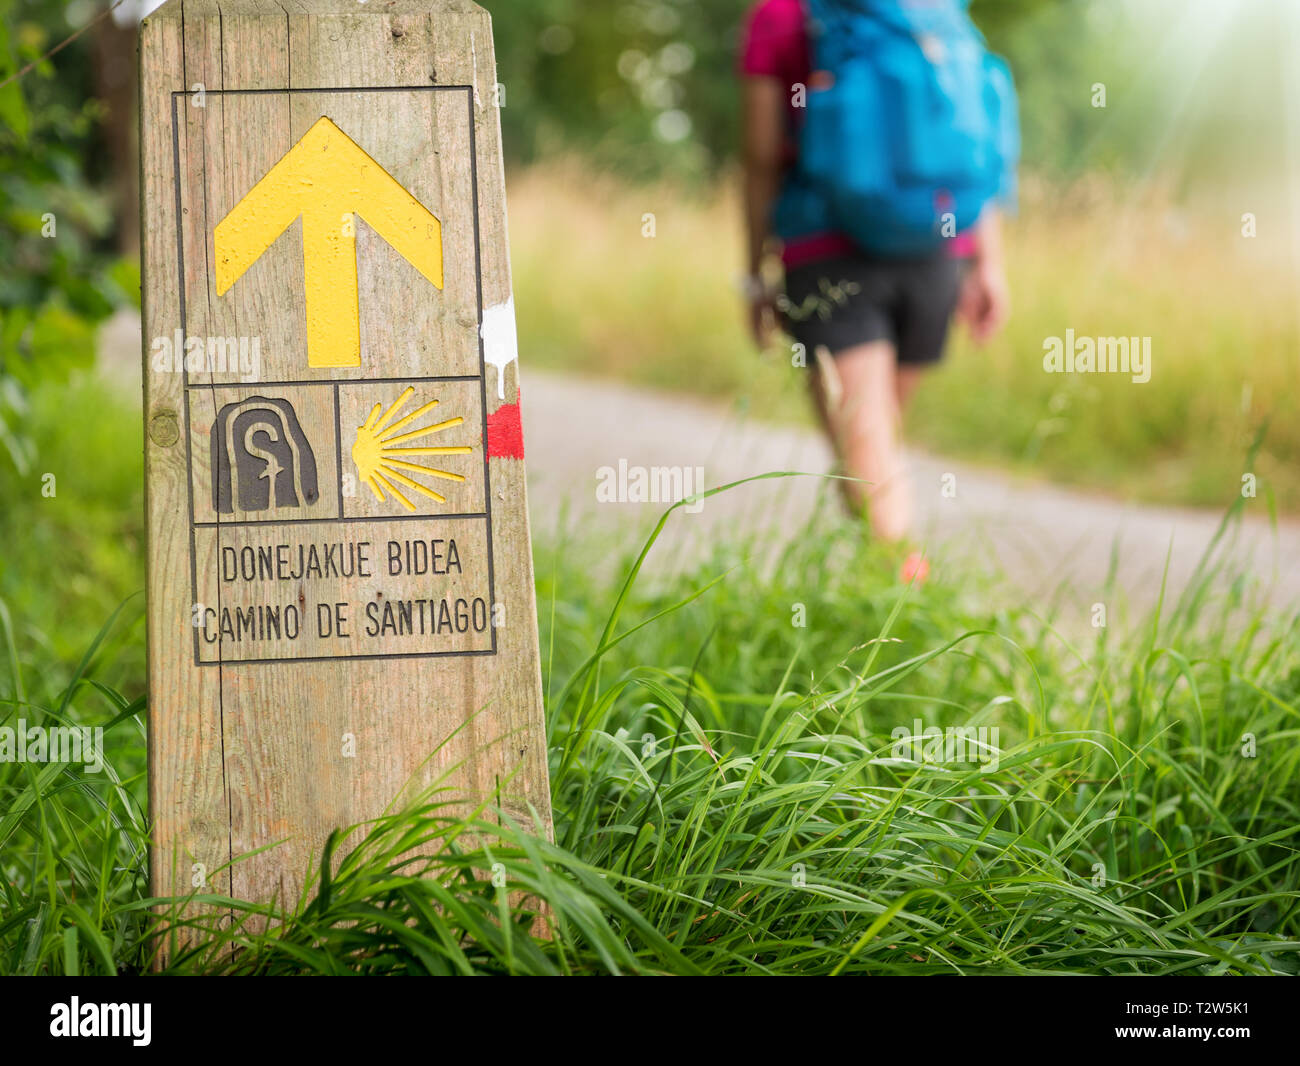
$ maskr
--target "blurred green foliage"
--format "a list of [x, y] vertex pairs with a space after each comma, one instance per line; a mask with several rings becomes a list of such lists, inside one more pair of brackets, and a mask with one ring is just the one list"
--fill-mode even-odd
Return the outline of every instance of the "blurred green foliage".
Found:
[[107, 389], [101, 378], [78, 374], [70, 383], [37, 384], [27, 395], [29, 412], [23, 424], [40, 460], [25, 474], [0, 461], [0, 607], [9, 610], [22, 667], [38, 673], [52, 663], [74, 665], [111, 613], [130, 598], [116, 634], [123, 640], [104, 665], [115, 684], [134, 697], [144, 688], [143, 597], [135, 595], [144, 587], [143, 427], [138, 408], [120, 391]]
[[[564, 148], [576, 148], [629, 177], [708, 177], [733, 157], [738, 144], [736, 59], [745, 18], [754, 0], [482, 0], [493, 16], [499, 75], [506, 90], [502, 119], [507, 150], [517, 162], [530, 162]], [[1056, 137], [1068, 115], [1081, 122], [1089, 106], [1086, 92], [1036, 92], [1038, 84], [1088, 84], [1068, 76], [1096, 52], [1080, 35], [1084, 6], [1074, 0], [975, 0], [972, 10], [994, 49], [1009, 55], [1021, 81], [1035, 91], [1026, 94], [1026, 135], [1030, 149], [1045, 136]], [[1046, 48], [1040, 34], [1021, 32], [1041, 16], [1057, 20], [1053, 46]]]
[[649, 177], [668, 171], [677, 176], [707, 176], [736, 144], [734, 54], [746, 0], [675, 0], [619, 0], [597, 3], [586, 0], [488, 0], [484, 5], [492, 13], [498, 70], [506, 91], [502, 120], [507, 152], [517, 161], [527, 162], [572, 147], [632, 177]]
[[[1296, 0], [972, 0], [971, 13], [993, 49], [1009, 59], [1019, 88], [1026, 167], [1058, 181], [1101, 170], [1131, 182], [1157, 175], [1179, 190], [1236, 191], [1286, 167], [1291, 115], [1298, 105], [1291, 50], [1300, 21]], [[493, 15], [498, 71], [506, 92], [502, 117], [507, 153], [516, 163], [529, 163], [574, 147], [597, 166], [630, 178], [709, 179], [734, 158], [738, 142], [736, 60], [746, 15], [756, 0], [481, 0]], [[1097, 87], [1105, 87], [1104, 107], [1097, 100]]]
[[20, 0], [0, 0], [0, 83], [31, 62], [39, 60], [34, 69], [0, 89], [0, 462], [7, 460], [21, 473], [30, 469], [35, 447], [24, 427], [29, 417], [29, 393], [36, 380], [64, 380], [71, 369], [90, 365], [94, 357], [95, 324], [119, 305], [138, 297], [138, 271], [118, 258], [111, 240], [114, 224], [105, 177], [96, 172], [96, 123], [100, 112], [90, 90], [85, 57], [74, 44], [52, 60], [40, 58], [71, 31], [64, 6]]

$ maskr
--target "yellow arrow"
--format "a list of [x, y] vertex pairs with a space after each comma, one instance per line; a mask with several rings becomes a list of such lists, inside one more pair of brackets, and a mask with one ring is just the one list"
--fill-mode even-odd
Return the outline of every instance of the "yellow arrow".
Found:
[[216, 292], [222, 296], [301, 214], [304, 260], [308, 363], [309, 367], [354, 367], [360, 365], [359, 302], [353, 213], [357, 213], [439, 290], [443, 286], [441, 222], [327, 117], [321, 117], [214, 228]]

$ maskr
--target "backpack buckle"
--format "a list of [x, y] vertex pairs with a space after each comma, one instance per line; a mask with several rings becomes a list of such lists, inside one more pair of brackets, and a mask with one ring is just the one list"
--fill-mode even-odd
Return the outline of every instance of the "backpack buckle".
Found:
[[916, 35], [915, 38], [923, 54], [934, 65], [940, 65], [947, 61], [948, 50], [943, 40], [935, 34], [922, 32]]

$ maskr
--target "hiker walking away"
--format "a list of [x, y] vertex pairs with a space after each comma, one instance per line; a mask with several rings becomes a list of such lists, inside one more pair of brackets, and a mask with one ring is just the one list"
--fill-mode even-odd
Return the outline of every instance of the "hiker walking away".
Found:
[[[901, 411], [925, 370], [940, 361], [954, 312], [981, 342], [996, 333], [1009, 310], [996, 203], [1013, 201], [1019, 143], [1015, 91], [1005, 64], [989, 53], [966, 11], [970, 0], [759, 0], [749, 13], [739, 62], [743, 77], [745, 196], [749, 257], [747, 287], [752, 332], [760, 348], [768, 347], [779, 321], [798, 343], [823, 427], [849, 480], [841, 482], [851, 510], [867, 513], [876, 536], [895, 541], [906, 535], [911, 518], [910, 490], [901, 459]], [[780, 241], [786, 288], [779, 296], [764, 278], [765, 255], [772, 237]]]

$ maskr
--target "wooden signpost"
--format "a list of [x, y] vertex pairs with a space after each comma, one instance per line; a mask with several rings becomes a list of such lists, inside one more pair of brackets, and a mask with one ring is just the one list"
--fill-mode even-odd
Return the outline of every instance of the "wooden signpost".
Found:
[[364, 821], [439, 780], [470, 801], [489, 799], [526, 824], [550, 817], [493, 46], [488, 14], [464, 0], [170, 0], [141, 27], [145, 412], [149, 549], [150, 795], [154, 827], [153, 892], [163, 896], [205, 891], [292, 902], [330, 829]]

